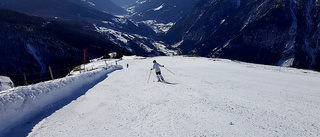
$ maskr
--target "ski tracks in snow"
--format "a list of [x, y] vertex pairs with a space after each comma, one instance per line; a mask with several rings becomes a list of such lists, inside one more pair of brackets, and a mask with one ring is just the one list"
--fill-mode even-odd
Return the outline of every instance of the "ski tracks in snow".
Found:
[[[312, 87], [316, 87], [318, 78], [278, 72], [273, 69], [259, 69], [246, 66], [248, 65], [225, 60], [221, 61], [212, 61], [201, 58], [184, 58], [170, 59], [170, 57], [158, 57], [156, 61], [169, 67], [177, 75], [173, 75], [163, 69], [162, 73], [165, 79], [180, 84], [174, 85], [155, 82], [146, 83], [148, 78], [153, 59], [137, 60], [125, 60], [118, 63], [123, 64], [129, 63], [131, 67], [109, 74], [108, 78], [100, 83], [74, 102], [49, 117], [47, 121], [35, 127], [33, 136], [57, 136], [61, 135], [80, 136], [88, 135], [101, 136], [221, 136], [314, 136], [320, 135], [318, 128], [320, 125], [316, 121], [320, 116], [319, 107], [319, 93]], [[154, 72], [152, 72], [151, 81], [156, 79]], [[301, 78], [310, 82], [301, 83]], [[54, 123], [62, 123], [66, 126], [57, 125]]]

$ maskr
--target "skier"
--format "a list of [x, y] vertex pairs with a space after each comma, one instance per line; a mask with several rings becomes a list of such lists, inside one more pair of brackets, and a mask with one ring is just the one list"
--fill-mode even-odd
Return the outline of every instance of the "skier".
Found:
[[158, 81], [158, 82], [163, 81], [164, 81], [164, 79], [162, 75], [161, 76], [161, 72], [160, 67], [164, 67], [164, 65], [160, 65], [160, 64], [155, 61], [157, 60], [154, 60], [153, 63], [153, 68], [151, 68], [151, 70], [155, 69], [156, 74]]

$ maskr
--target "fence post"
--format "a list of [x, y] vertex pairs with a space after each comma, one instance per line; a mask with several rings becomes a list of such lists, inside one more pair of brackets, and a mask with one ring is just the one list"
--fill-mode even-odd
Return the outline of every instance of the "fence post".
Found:
[[26, 86], [27, 84], [28, 86], [27, 79], [25, 73], [23, 73], [24, 78]]
[[85, 71], [85, 66], [86, 54], [86, 49], [84, 49], [84, 73], [86, 70]]
[[49, 69], [52, 80], [54, 80], [54, 79], [51, 68], [49, 65]]

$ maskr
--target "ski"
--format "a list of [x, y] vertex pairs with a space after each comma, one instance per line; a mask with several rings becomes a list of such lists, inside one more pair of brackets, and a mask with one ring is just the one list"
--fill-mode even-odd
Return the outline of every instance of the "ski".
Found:
[[160, 81], [163, 83], [167, 84], [176, 85], [178, 83], [173, 83], [165, 81]]
[[165, 84], [176, 85], [178, 83], [173, 83], [166, 81], [152, 81], [155, 82], [160, 82]]

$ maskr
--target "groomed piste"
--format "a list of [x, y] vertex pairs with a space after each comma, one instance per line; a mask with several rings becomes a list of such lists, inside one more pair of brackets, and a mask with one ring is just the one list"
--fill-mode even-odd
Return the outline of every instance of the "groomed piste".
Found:
[[[320, 80], [320, 73], [307, 70], [253, 64], [223, 59], [215, 59], [177, 56], [167, 57], [143, 58], [133, 56], [125, 57], [115, 65], [108, 68], [97, 67], [95, 71], [78, 74], [64, 78], [9, 90], [0, 93], [0, 119], [1, 135], [10, 136], [26, 136], [35, 137], [66, 136], [70, 137], [89, 136], [99, 137], [112, 136], [320, 136], [320, 91], [318, 87]], [[158, 82], [154, 71], [150, 71], [153, 59], [174, 73], [174, 74], [163, 68], [160, 68], [166, 82]], [[101, 60], [87, 65], [103, 66], [105, 62]], [[149, 82], [147, 77], [151, 74]]]

